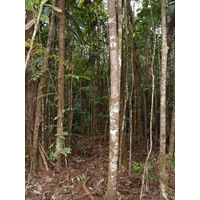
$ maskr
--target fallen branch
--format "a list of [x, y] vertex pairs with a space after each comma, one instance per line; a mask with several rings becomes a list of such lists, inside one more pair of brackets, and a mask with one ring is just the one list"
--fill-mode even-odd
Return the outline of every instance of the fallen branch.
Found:
[[38, 142], [39, 146], [48, 160], [53, 166], [57, 166], [52, 162], [51, 163], [50, 159], [47, 154], [42, 147], [41, 143], [40, 142], [39, 140]]
[[86, 186], [86, 184], [90, 177], [86, 177], [88, 178], [84, 180], [83, 184], [83, 188], [91, 200], [94, 200], [94, 198], [89, 191]]
[[44, 164], [47, 172], [49, 171], [48, 165], [46, 161], [45, 156], [42, 150], [41, 149], [40, 145], [39, 147], [39, 151], [42, 158]]

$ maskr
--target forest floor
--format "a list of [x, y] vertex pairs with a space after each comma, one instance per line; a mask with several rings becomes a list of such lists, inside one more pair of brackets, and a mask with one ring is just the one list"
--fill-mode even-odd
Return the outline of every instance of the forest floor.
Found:
[[[51, 167], [49, 162], [49, 171], [44, 170], [39, 172], [35, 177], [31, 176], [29, 172], [31, 167], [26, 167], [26, 178], [25, 182], [26, 186], [26, 200], [57, 200], [55, 199], [64, 200], [103, 200], [103, 196], [105, 195], [108, 172], [108, 143], [106, 146], [97, 144], [94, 144], [89, 146], [86, 141], [79, 141], [76, 149], [72, 149], [72, 154], [67, 159], [67, 168], [63, 164], [63, 170], [59, 172], [55, 167]], [[147, 154], [146, 145], [143, 143], [133, 143], [132, 164], [131, 176], [128, 175], [128, 171], [124, 168], [118, 173], [118, 189], [117, 187], [118, 200], [138, 200], [139, 198], [141, 187], [141, 179], [143, 171], [143, 167]], [[158, 180], [159, 172], [158, 158], [159, 146], [153, 146], [153, 150], [149, 160], [148, 191], [144, 187], [143, 198], [145, 200], [159, 200], [159, 178]], [[169, 200], [175, 199], [175, 180], [174, 163], [169, 161], [166, 165], [168, 174], [167, 183], [167, 191]]]

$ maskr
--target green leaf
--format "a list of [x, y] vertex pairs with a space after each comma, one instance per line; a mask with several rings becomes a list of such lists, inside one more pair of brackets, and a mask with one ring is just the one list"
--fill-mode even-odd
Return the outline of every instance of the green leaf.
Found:
[[33, 3], [38, 4], [40, 3], [39, 0], [32, 0]]
[[80, 182], [80, 178], [81, 177], [77, 176], [77, 181]]
[[169, 5], [166, 11], [166, 15], [170, 15], [170, 16], [174, 14], [175, 10], [175, 6], [176, 5], [173, 4]]
[[71, 28], [68, 24], [69, 23], [66, 23], [66, 27], [68, 31], [79, 43], [83, 43], [83, 34], [76, 19], [75, 18], [75, 17], [69, 14], [68, 16], [70, 21], [71, 21], [74, 27], [75, 28]]
[[63, 132], [62, 134], [63, 136], [67, 136], [68, 134], [68, 132]]
[[69, 32], [77, 41], [77, 42], [82, 43], [81, 37], [80, 37], [76, 31], [72, 29], [67, 25], [66, 26], [66, 27]]
[[68, 74], [70, 75], [66, 75], [66, 78], [70, 77], [75, 78], [78, 80], [81, 78], [89, 81], [91, 80], [89, 77], [80, 75], [72, 75]]
[[28, 30], [34, 23], [34, 19], [32, 19], [32, 20], [28, 22], [25, 26], [25, 30]]
[[[31, 1], [29, 0], [25, 0], [25, 10], [30, 11], [32, 11]], [[39, 0], [32, 0], [32, 3], [39, 5], [40, 1], [39, 3]]]
[[66, 148], [61, 149], [60, 153], [61, 153], [65, 156], [66, 156], [71, 153], [71, 148], [66, 147]]
[[48, 147], [49, 149], [53, 147], [54, 145], [54, 143], [52, 144]]
[[41, 14], [40, 21], [44, 22], [45, 23], [49, 24], [49, 17], [47, 15]]
[[25, 0], [25, 10], [30, 11], [32, 11], [32, 9], [31, 5], [30, 0]]
[[49, 4], [44, 4], [47, 6], [51, 7], [56, 11], [60, 13], [62, 13], [62, 11], [59, 7], [53, 6]]

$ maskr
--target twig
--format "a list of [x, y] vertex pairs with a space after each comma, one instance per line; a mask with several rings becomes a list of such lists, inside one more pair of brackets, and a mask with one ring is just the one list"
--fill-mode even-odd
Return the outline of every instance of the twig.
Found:
[[82, 196], [77, 198], [77, 199], [81, 199], [86, 196], [91, 195], [96, 193], [97, 192], [92, 192], [90, 193], [86, 193], [82, 195]]

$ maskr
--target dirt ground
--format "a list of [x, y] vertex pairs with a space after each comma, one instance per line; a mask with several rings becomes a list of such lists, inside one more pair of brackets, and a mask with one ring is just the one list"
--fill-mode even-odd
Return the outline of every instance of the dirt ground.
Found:
[[[102, 145], [96, 144], [90, 146], [88, 145], [79, 145], [78, 149], [72, 149], [72, 154], [67, 159], [67, 163], [63, 162], [63, 168], [60, 172], [49, 162], [49, 171], [46, 172], [45, 168], [34, 177], [30, 175], [30, 166], [26, 167], [26, 176], [25, 185], [26, 189], [25, 192], [26, 200], [79, 200], [77, 199], [86, 200], [103, 200], [106, 190], [108, 170], [108, 144], [106, 147]], [[141, 187], [143, 169], [139, 163], [144, 163], [147, 155], [146, 146], [145, 144], [137, 144], [133, 144], [132, 161], [134, 161], [130, 176], [129, 175], [127, 169], [123, 168], [118, 174], [118, 189], [117, 187], [118, 200], [138, 200], [139, 198]], [[145, 200], [159, 200], [159, 181], [158, 176], [159, 172], [158, 167], [158, 157], [159, 147], [154, 146], [149, 162], [150, 162], [148, 180], [148, 189], [144, 187], [143, 198]], [[167, 161], [167, 168], [168, 178], [167, 191], [169, 200], [175, 199], [175, 178], [174, 165]]]

